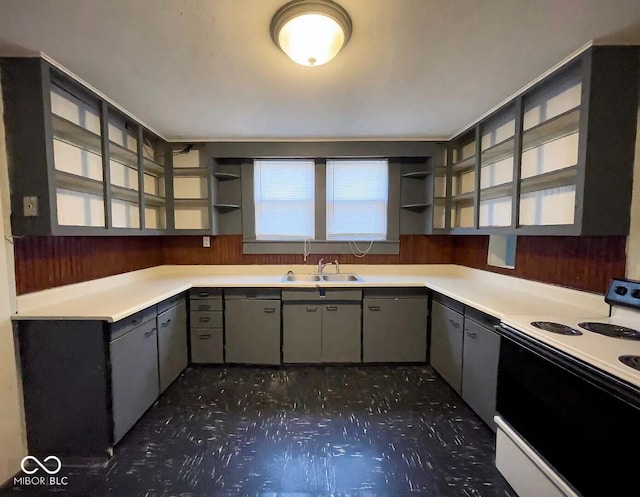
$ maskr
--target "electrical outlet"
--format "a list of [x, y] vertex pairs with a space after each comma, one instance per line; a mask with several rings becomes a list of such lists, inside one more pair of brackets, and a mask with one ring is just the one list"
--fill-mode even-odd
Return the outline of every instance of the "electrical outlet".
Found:
[[211, 240], [209, 236], [203, 236], [203, 238], [202, 243], [204, 248], [209, 248], [211, 245]]
[[35, 196], [24, 196], [23, 199], [23, 211], [25, 217], [38, 217], [38, 198]]

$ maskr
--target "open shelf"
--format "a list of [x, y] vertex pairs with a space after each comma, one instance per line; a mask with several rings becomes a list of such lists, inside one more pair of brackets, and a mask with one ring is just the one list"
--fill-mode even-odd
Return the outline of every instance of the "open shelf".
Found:
[[144, 157], [144, 167], [145, 171], [158, 175], [161, 175], [165, 174], [165, 166], [162, 164], [148, 157]]
[[475, 154], [459, 161], [452, 165], [452, 170], [455, 172], [460, 172], [466, 170], [473, 169], [475, 166], [476, 158]]
[[577, 174], [577, 165], [552, 171], [538, 175], [522, 179], [520, 190], [522, 194], [545, 190], [560, 187], [572, 185], [576, 184]]
[[410, 210], [418, 212], [423, 211], [427, 208], [431, 206], [431, 204], [429, 203], [413, 203], [411, 204], [400, 205], [402, 209]]
[[452, 200], [453, 202], [457, 202], [473, 200], [475, 195], [475, 192], [471, 191], [472, 192], [467, 192], [459, 194], [452, 196]]
[[580, 114], [580, 107], [575, 107], [548, 120], [524, 131], [523, 136], [523, 152], [569, 135], [578, 132], [579, 128]]
[[159, 207], [163, 207], [167, 204], [164, 198], [159, 196], [147, 193], [144, 194], [145, 204], [146, 206]]
[[57, 115], [52, 114], [53, 137], [68, 144], [94, 153], [98, 155], [102, 155], [101, 137], [98, 135], [80, 126]]
[[173, 173], [175, 177], [190, 176], [207, 176], [209, 172], [209, 168], [189, 167], [182, 167], [180, 168], [174, 168]]
[[208, 206], [210, 201], [208, 198], [177, 198], [173, 200], [176, 207], [199, 207]]
[[136, 153], [114, 142], [109, 141], [109, 153], [110, 159], [116, 160], [118, 162], [136, 169], [138, 168], [138, 157]]
[[226, 181], [238, 179], [240, 178], [240, 175], [231, 173], [223, 172], [215, 172], [214, 171], [213, 176], [220, 181]]
[[513, 136], [505, 140], [487, 148], [481, 152], [481, 166], [483, 167], [514, 156], [514, 138]]
[[507, 197], [511, 197], [513, 192], [513, 182], [509, 182], [485, 188], [480, 190], [480, 197], [481, 201], [485, 201], [494, 199], [499, 198]]
[[119, 200], [130, 202], [138, 204], [139, 202], [139, 191], [131, 189], [118, 186], [111, 184], [111, 192], [112, 198]]
[[226, 212], [236, 210], [241, 208], [241, 206], [236, 204], [214, 204], [213, 207], [217, 210], [222, 212]]
[[432, 174], [431, 171], [416, 171], [414, 172], [410, 172], [402, 174], [403, 179], [404, 178], [415, 179], [423, 179], [427, 177]]
[[58, 188], [100, 196], [104, 196], [104, 182], [92, 179], [58, 170], [55, 171], [56, 187]]

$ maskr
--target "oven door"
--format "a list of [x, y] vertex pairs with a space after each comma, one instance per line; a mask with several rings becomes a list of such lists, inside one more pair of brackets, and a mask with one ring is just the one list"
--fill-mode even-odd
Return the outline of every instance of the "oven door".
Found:
[[498, 376], [497, 411], [522, 438], [584, 497], [600, 497], [610, 495], [634, 495], [639, 489], [637, 449], [640, 445], [640, 394], [637, 388], [622, 382], [590, 366], [532, 339], [519, 331], [502, 325], [496, 329], [505, 339], [501, 344]]

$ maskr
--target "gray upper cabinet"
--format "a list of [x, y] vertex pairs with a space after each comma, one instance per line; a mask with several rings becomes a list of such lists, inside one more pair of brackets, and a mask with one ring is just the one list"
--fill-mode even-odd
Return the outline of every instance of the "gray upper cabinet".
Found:
[[434, 300], [432, 304], [431, 329], [430, 360], [432, 366], [451, 386], [456, 392], [461, 393], [462, 389], [462, 367], [463, 349], [464, 315]]
[[248, 290], [240, 289], [230, 289], [225, 292], [224, 314], [225, 318], [225, 342], [226, 363], [234, 363], [276, 365], [280, 364], [280, 352], [281, 304], [279, 290], [265, 289]]
[[164, 142], [89, 90], [42, 59], [5, 58], [0, 60], [2, 68], [2, 81], [11, 188], [12, 231], [14, 235], [91, 235], [122, 234], [126, 235], [162, 233], [167, 226], [165, 181], [167, 146]]
[[187, 326], [186, 301], [181, 299], [177, 304], [158, 314], [157, 318], [158, 340], [158, 353], [160, 388], [160, 393], [164, 392], [168, 387], [186, 367], [188, 363]]
[[[118, 336], [110, 342], [112, 398], [114, 429], [114, 442], [118, 442], [153, 403], [159, 394], [157, 330], [155, 317], [142, 324]], [[117, 336], [115, 331], [111, 336]]]
[[396, 167], [401, 167], [400, 196], [400, 234], [429, 234], [433, 231], [434, 183], [434, 164], [437, 159], [433, 157], [418, 159], [403, 159]]
[[462, 397], [487, 424], [495, 431], [495, 423], [493, 419], [496, 413], [497, 376], [500, 344], [500, 338], [494, 331], [471, 320], [466, 318], [464, 328], [465, 334], [463, 352]]
[[423, 290], [402, 292], [398, 289], [373, 289], [365, 292], [365, 297], [363, 301], [363, 362], [425, 362], [427, 346], [427, 300]]
[[[639, 48], [627, 46], [595, 46], [584, 52], [451, 141], [448, 146], [445, 229], [453, 233], [510, 233], [530, 235], [625, 235], [629, 233], [631, 193], [638, 101]], [[614, 164], [616, 173], [610, 174]]]

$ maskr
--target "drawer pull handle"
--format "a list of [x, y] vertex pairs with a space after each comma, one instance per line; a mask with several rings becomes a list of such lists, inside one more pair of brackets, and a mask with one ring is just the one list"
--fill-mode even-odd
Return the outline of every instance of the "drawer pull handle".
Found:
[[209, 317], [200, 317], [199, 320], [199, 322], [208, 322], [212, 319]]
[[469, 332], [467, 331], [466, 333], [469, 337], [473, 339], [477, 338], [477, 333], [473, 332]]
[[206, 297], [210, 295], [209, 294], [208, 292], [199, 292], [198, 295], [202, 297]]
[[145, 332], [144, 336], [149, 337], [151, 336], [156, 332], [156, 328], [154, 328], [149, 331]]
[[380, 306], [368, 306], [368, 309], [371, 311], [380, 311]]
[[317, 306], [307, 306], [306, 309], [307, 312], [317, 312]]
[[456, 321], [453, 319], [449, 319], [450, 323], [456, 328], [458, 328], [460, 327], [460, 323]]
[[200, 340], [207, 340], [211, 338], [211, 335], [209, 334], [200, 334], [199, 337]]
[[161, 324], [162, 327], [164, 327], [168, 326], [171, 321], [171, 319], [168, 319], [168, 320], [162, 323]]
[[211, 305], [200, 305], [198, 308], [198, 310], [203, 311], [209, 310], [211, 309]]
[[326, 307], [327, 311], [337, 311], [338, 309], [338, 307], [333, 305], [329, 305], [327, 306]]
[[267, 313], [274, 313], [276, 309], [272, 307], [266, 307], [268, 308], [264, 308], [264, 312]]
[[137, 324], [140, 320], [140, 318], [135, 319], [131, 320], [131, 324]]

